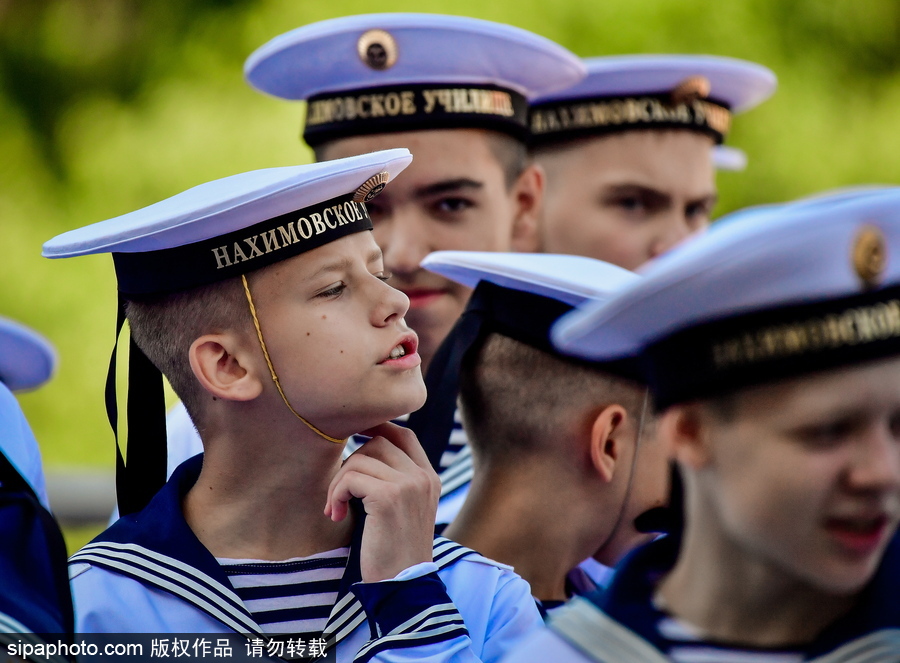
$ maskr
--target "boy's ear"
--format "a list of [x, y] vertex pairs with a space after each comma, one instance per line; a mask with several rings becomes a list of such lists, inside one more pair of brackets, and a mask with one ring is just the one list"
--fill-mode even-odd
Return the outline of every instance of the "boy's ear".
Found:
[[608, 483], [612, 481], [617, 466], [621, 459], [623, 451], [623, 445], [627, 443], [623, 436], [625, 423], [627, 419], [627, 412], [621, 405], [613, 404], [602, 409], [596, 416], [591, 427], [590, 438], [590, 454], [592, 463], [597, 473], [604, 482]]
[[253, 368], [250, 353], [245, 350], [236, 335], [228, 333], [202, 335], [192, 343], [188, 353], [192, 370], [204, 389], [214, 396], [225, 400], [238, 401], [248, 401], [257, 398], [262, 392], [262, 382]]
[[672, 407], [662, 414], [659, 421], [659, 432], [661, 439], [666, 446], [666, 450], [670, 457], [690, 468], [700, 469], [709, 463], [711, 458], [708, 436], [708, 425], [709, 417], [698, 404], [686, 404]]
[[512, 194], [516, 205], [516, 214], [513, 221], [511, 247], [514, 252], [524, 252], [529, 253], [537, 251], [539, 247], [538, 223], [543, 197], [545, 182], [545, 175], [541, 166], [533, 162], [521, 174], [513, 186]]

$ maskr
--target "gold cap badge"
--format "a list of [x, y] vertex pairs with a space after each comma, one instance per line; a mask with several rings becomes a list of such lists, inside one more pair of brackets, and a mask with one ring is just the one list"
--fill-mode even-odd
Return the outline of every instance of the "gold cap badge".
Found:
[[378, 195], [384, 188], [389, 179], [389, 174], [385, 171], [371, 177], [362, 184], [356, 191], [353, 196], [353, 201], [361, 203], [368, 202]]
[[381, 29], [373, 29], [365, 32], [358, 40], [357, 47], [359, 57], [369, 67], [376, 70], [385, 70], [393, 66], [397, 62], [398, 49], [395, 41], [391, 34]]
[[707, 77], [700, 75], [696, 75], [687, 78], [680, 82], [671, 92], [671, 98], [674, 105], [691, 102], [701, 98], [705, 99], [709, 96], [711, 89], [711, 83]]
[[886, 243], [883, 233], [878, 227], [871, 225], [865, 225], [858, 232], [855, 241], [852, 254], [853, 267], [857, 274], [867, 286], [877, 286], [886, 266], [887, 258]]

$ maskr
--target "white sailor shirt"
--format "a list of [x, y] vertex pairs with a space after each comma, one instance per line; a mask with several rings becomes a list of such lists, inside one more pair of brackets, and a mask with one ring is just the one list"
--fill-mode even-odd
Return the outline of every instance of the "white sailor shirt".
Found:
[[[485, 558], [444, 538], [435, 538], [434, 561], [409, 567], [392, 580], [362, 584], [359, 569], [359, 549], [363, 519], [360, 515], [338, 596], [323, 633], [330, 659], [345, 663], [418, 661], [471, 663], [499, 661], [506, 651], [541, 626], [541, 618], [530, 595], [529, 585], [506, 566]], [[250, 638], [268, 638], [231, 586], [222, 568], [189, 529], [181, 511], [181, 499], [198, 478], [203, 456], [197, 456], [184, 463], [143, 511], [122, 518], [69, 560], [76, 611], [76, 631], [116, 633], [241, 633]]]

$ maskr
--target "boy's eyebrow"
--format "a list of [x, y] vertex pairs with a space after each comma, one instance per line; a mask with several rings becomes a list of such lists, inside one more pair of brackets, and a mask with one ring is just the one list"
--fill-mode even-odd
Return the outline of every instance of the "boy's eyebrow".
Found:
[[717, 193], [711, 193], [688, 201], [688, 205], [696, 205], [700, 204], [708, 206], [711, 210], [718, 202], [719, 197]]
[[[324, 265], [308, 278], [313, 279], [325, 273], [332, 272], [349, 271], [352, 267], [354, 261], [348, 257]], [[383, 259], [383, 251], [379, 248], [375, 248], [367, 257], [366, 265]]]
[[464, 177], [441, 181], [418, 188], [414, 190], [413, 195], [416, 198], [423, 198], [445, 193], [457, 191], [461, 189], [480, 189], [484, 186], [483, 182]]
[[367, 264], [371, 264], [371, 263], [379, 261], [383, 259], [383, 252], [381, 248], [376, 248], [370, 253], [368, 257]]

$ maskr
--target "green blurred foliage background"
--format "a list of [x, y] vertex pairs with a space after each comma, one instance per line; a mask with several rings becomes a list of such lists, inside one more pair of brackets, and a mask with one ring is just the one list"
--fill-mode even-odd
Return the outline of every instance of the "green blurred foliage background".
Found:
[[896, 182], [900, 173], [900, 134], [896, 112], [900, 105], [900, 2], [889, 0], [604, 0], [403, 1], [376, 5], [353, 0], [326, 2], [277, 0], [0, 0], [0, 227], [4, 248], [0, 266], [0, 312], [42, 331], [57, 346], [62, 363], [52, 383], [20, 399], [40, 441], [46, 465], [114, 465], [112, 440], [103, 409], [103, 384], [113, 337], [115, 302], [113, 267], [108, 255], [52, 262], [40, 257], [40, 244], [57, 233], [139, 208], [204, 181], [245, 170], [306, 162], [312, 155], [298, 138], [303, 105], [269, 98], [252, 91], [242, 80], [242, 62], [256, 47], [284, 31], [322, 18], [373, 11], [422, 11], [467, 15], [514, 24], [552, 38], [583, 56], [646, 52], [710, 53], [749, 59], [769, 66], [779, 75], [780, 87], [773, 100], [737, 119], [729, 143], [745, 150], [751, 160], [745, 173], [720, 173], [720, 214], [745, 205], [784, 200], [832, 187], [875, 182]]

